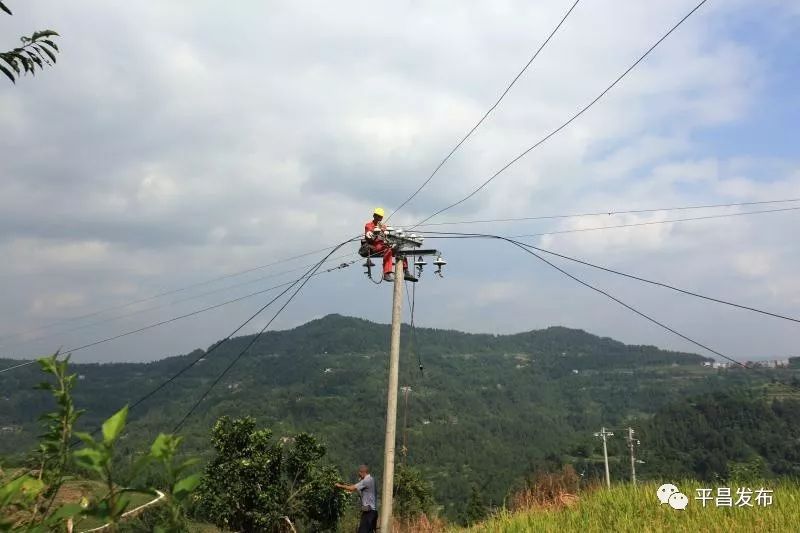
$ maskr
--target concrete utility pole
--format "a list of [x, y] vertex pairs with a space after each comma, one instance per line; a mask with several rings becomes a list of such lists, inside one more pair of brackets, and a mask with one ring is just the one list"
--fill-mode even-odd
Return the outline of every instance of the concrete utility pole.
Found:
[[393, 486], [395, 455], [397, 399], [399, 376], [399, 360], [402, 304], [404, 276], [402, 258], [398, 257], [395, 264], [390, 353], [389, 380], [387, 399], [387, 412], [385, 442], [385, 451], [383, 475], [382, 500], [380, 515], [381, 531], [387, 533], [391, 531], [391, 524], [393, 501]]
[[634, 431], [632, 427], [628, 427], [628, 433], [627, 438], [630, 452], [631, 474], [632, 483], [635, 487], [636, 484], [635, 457], [635, 445], [637, 441], [634, 438]]
[[[401, 313], [403, 294], [404, 275], [403, 258], [410, 255], [419, 256], [419, 260], [412, 265], [417, 269], [418, 278], [421, 274], [425, 263], [421, 256], [430, 255], [437, 255], [434, 265], [437, 267], [436, 274], [442, 277], [442, 268], [446, 263], [437, 250], [419, 250], [423, 239], [413, 234], [406, 236], [402, 230], [387, 228], [386, 238], [395, 251], [394, 280], [389, 375], [387, 398], [387, 408], [383, 478], [380, 517], [381, 533], [392, 533], [393, 489], [395, 458], [398, 386], [399, 382], [399, 365], [401, 322]], [[366, 273], [370, 275], [369, 266]]]
[[613, 432], [607, 431], [605, 427], [602, 427], [600, 432], [594, 433], [594, 436], [602, 438], [603, 444], [603, 450], [605, 470], [605, 478], [608, 489], [611, 486], [610, 481], [610, 473], [608, 460], [607, 445], [607, 438], [613, 436]]

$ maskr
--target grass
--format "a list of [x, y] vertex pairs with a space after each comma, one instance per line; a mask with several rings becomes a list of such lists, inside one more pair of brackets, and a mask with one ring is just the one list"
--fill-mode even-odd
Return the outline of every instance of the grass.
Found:
[[[635, 488], [629, 485], [621, 485], [580, 495], [577, 504], [557, 509], [538, 509], [515, 513], [504, 511], [467, 531], [475, 533], [488, 532], [554, 532], [563, 533], [575, 531], [586, 532], [621, 532], [652, 533], [661, 532], [758, 533], [798, 531], [800, 527], [800, 485], [787, 482], [765, 483], [765, 487], [774, 490], [772, 505], [765, 507], [756, 505], [754, 497], [752, 507], [717, 508], [711, 500], [705, 508], [695, 498], [697, 488], [713, 488], [726, 485], [706, 484], [691, 481], [676, 484], [690, 500], [686, 511], [674, 510], [667, 505], [661, 505], [656, 497], [657, 484], [648, 483]], [[734, 499], [739, 484], [731, 486]]]

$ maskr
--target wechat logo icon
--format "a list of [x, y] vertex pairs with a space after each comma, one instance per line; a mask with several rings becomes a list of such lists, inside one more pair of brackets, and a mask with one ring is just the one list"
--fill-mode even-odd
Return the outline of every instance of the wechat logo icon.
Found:
[[665, 484], [657, 488], [656, 495], [661, 504], [667, 504], [675, 510], [685, 510], [688, 504], [689, 500], [687, 496], [680, 492], [677, 486], [670, 484]]

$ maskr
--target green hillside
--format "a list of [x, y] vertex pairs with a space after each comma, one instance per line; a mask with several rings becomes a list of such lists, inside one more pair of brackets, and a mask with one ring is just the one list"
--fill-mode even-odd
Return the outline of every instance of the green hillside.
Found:
[[[701, 365], [706, 359], [694, 354], [665, 351], [651, 346], [630, 346], [578, 330], [554, 327], [541, 330], [502, 336], [417, 328], [413, 352], [409, 328], [404, 328], [404, 348], [401, 361], [401, 385], [411, 385], [408, 413], [408, 462], [421, 468], [434, 484], [437, 500], [446, 506], [446, 514], [456, 516], [462, 512], [472, 486], [482, 486], [491, 502], [500, 503], [513, 482], [537, 467], [578, 452], [592, 431], [641, 419], [674, 402], [697, 394], [742, 387], [753, 389], [769, 382], [769, 375], [739, 370], [714, 370]], [[208, 450], [209, 427], [220, 415], [252, 416], [278, 434], [311, 431], [329, 446], [330, 455], [347, 474], [363, 461], [372, 464], [381, 475], [389, 326], [333, 314], [291, 330], [266, 333], [213, 391], [182, 432], [188, 436], [186, 449], [204, 455]], [[81, 376], [74, 396], [78, 405], [89, 410], [82, 423], [90, 429], [122, 405], [133, 401], [204, 352], [196, 352], [145, 364], [100, 364], [74, 365], [73, 370]], [[231, 340], [133, 412], [126, 446], [133, 451], [161, 431], [169, 431], [229, 361], [252, 339], [248, 335]], [[32, 445], [37, 415], [47, 408], [47, 396], [30, 389], [39, 379], [35, 366], [0, 375], [0, 454], [12, 455]], [[596, 469], [596, 449], [585, 450], [590, 477]], [[424, 374], [417, 369], [417, 351], [425, 366]], [[404, 408], [401, 403], [399, 429], [403, 427]], [[640, 475], [647, 476], [647, 464]]]

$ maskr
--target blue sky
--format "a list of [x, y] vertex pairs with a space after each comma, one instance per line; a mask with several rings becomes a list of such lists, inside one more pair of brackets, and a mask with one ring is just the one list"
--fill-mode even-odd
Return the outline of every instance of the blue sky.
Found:
[[[0, 143], [5, 168], [0, 178], [0, 321], [7, 339], [0, 353], [21, 358], [78, 345], [232, 298], [289, 278], [289, 274], [182, 302], [176, 297], [129, 308], [141, 314], [34, 341], [39, 326], [319, 248], [359, 231], [375, 204], [391, 209], [415, 188], [488, 107], [570, 6], [562, 0], [536, 3], [508, 0], [485, 5], [341, 2], [215, 4], [211, 1], [152, 4], [94, 0], [66, 6], [54, 0], [13, 6], [15, 17], [2, 19], [4, 35], [19, 35], [47, 25], [61, 32], [59, 64], [35, 77], [0, 86], [0, 123], [7, 134]], [[797, 2], [708, 2], [598, 105], [502, 175], [477, 196], [435, 221], [491, 218], [800, 198], [800, 167], [796, 145], [800, 115]], [[494, 113], [421, 194], [396, 219], [397, 224], [409, 224], [458, 199], [593, 98], [695, 3], [683, 0], [646, 2], [584, 1]], [[777, 312], [800, 316], [796, 211], [714, 220], [539, 237], [531, 242], [598, 263]], [[693, 351], [692, 347], [510, 248], [487, 242], [441, 241], [449, 263], [445, 280], [425, 278], [418, 288], [418, 325], [506, 333], [557, 325], [576, 327], [625, 341]], [[799, 354], [793, 325], [725, 309], [571, 266], [567, 268], [714, 348], [741, 359]], [[223, 337], [264, 302], [258, 298], [74, 354], [77, 361], [148, 360], [204, 347]], [[315, 279], [274, 325], [288, 328], [332, 312], [389, 321], [390, 289], [367, 284], [359, 269], [353, 268]], [[665, 212], [452, 228], [515, 234], [663, 220], [677, 215]], [[240, 277], [244, 281], [304, 264], [307, 258]]]

